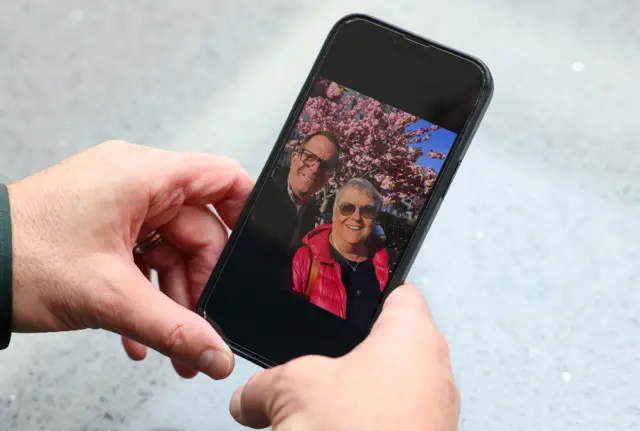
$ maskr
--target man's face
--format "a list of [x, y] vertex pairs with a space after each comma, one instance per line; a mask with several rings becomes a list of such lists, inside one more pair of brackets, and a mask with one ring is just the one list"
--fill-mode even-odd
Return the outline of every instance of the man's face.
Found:
[[337, 164], [338, 155], [335, 147], [328, 138], [320, 135], [314, 137], [302, 148], [300, 152], [294, 152], [292, 159], [289, 175], [289, 183], [294, 194], [300, 198], [307, 199], [323, 187], [331, 177]]

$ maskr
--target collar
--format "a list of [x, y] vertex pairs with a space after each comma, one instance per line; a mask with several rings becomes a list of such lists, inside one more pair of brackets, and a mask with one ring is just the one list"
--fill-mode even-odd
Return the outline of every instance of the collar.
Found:
[[306, 204], [304, 203], [300, 203], [299, 199], [295, 196], [292, 190], [289, 182], [287, 178], [287, 191], [290, 198], [298, 210], [299, 210]]

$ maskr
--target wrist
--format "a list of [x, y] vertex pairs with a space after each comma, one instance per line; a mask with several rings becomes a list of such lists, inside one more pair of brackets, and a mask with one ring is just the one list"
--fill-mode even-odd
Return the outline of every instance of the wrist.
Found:
[[45, 241], [39, 241], [38, 226], [38, 220], [45, 221], [45, 216], [37, 211], [33, 196], [29, 196], [25, 189], [26, 184], [18, 182], [8, 186], [8, 190], [12, 230], [12, 287], [13, 295], [12, 326], [13, 332], [39, 332], [43, 330], [50, 330], [52, 326], [52, 316], [46, 304], [47, 300], [46, 286], [55, 285], [55, 278], [47, 268], [51, 259], [49, 247]]

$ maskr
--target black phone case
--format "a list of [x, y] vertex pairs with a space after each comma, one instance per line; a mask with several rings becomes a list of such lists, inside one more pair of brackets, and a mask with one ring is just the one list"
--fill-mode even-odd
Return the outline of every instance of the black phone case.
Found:
[[[379, 317], [385, 299], [394, 289], [403, 283], [414, 262], [420, 248], [462, 160], [490, 103], [493, 93], [493, 78], [487, 66], [479, 59], [434, 41], [424, 38], [376, 18], [363, 14], [350, 14], [340, 19], [331, 29], [311, 69], [274, 146], [263, 168], [239, 218], [236, 226], [244, 226], [256, 200], [270, 173], [306, 101], [311, 88], [334, 38], [341, 26], [353, 20], [364, 20], [394, 32], [401, 34], [406, 38], [419, 44], [432, 46], [473, 63], [480, 69], [484, 77], [484, 88], [474, 107], [473, 113], [458, 136], [458, 141], [446, 159], [444, 164], [417, 223], [415, 231], [399, 259], [393, 276], [390, 280], [379, 309], [374, 317], [373, 322]], [[216, 329], [235, 354], [263, 368], [270, 368], [278, 365], [256, 352], [252, 352], [232, 340], [225, 338], [216, 326], [215, 321], [206, 314], [206, 305], [217, 279], [224, 269], [225, 263], [233, 251], [237, 238], [242, 229], [233, 230], [225, 247], [196, 306], [196, 312], [210, 323]]]

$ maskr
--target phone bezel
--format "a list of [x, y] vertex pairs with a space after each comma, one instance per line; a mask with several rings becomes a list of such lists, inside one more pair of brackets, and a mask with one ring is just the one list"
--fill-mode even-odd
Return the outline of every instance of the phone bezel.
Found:
[[[244, 226], [259, 195], [274, 167], [293, 126], [297, 121], [319, 72], [337, 34], [343, 26], [358, 20], [362, 20], [396, 33], [403, 38], [421, 45], [438, 49], [472, 62], [481, 71], [483, 78], [483, 87], [468, 118], [458, 134], [456, 143], [447, 157], [418, 219], [415, 230], [399, 260], [393, 275], [383, 296], [383, 300], [375, 316], [374, 321], [380, 314], [384, 300], [394, 289], [403, 283], [429, 230], [457, 170], [489, 105], [493, 92], [493, 79], [487, 66], [477, 58], [439, 43], [417, 35], [376, 18], [363, 14], [352, 14], [344, 17], [334, 24], [325, 40], [278, 137], [237, 222], [236, 226]], [[271, 368], [279, 364], [245, 347], [236, 340], [228, 339], [217, 325], [214, 319], [207, 315], [206, 306], [217, 281], [232, 253], [241, 229], [236, 228], [232, 232], [224, 249], [196, 306], [196, 312], [212, 324], [235, 354], [263, 368]]]

